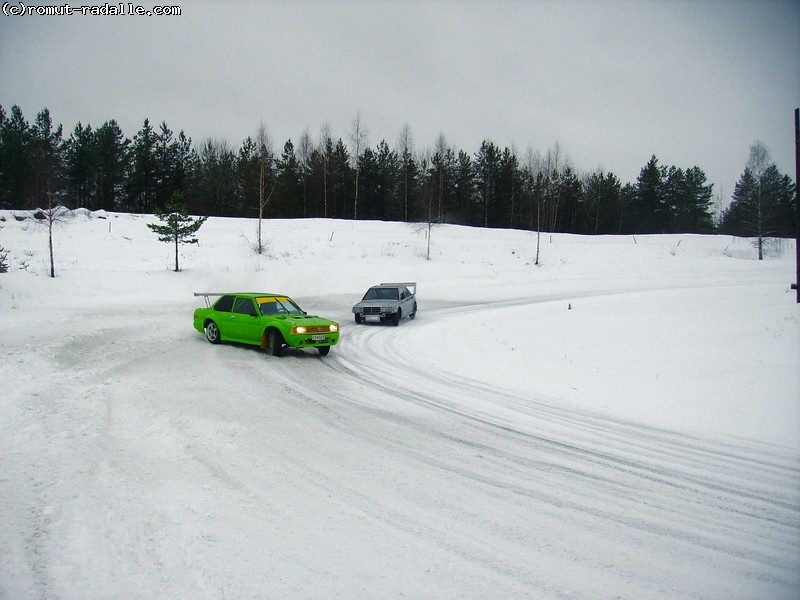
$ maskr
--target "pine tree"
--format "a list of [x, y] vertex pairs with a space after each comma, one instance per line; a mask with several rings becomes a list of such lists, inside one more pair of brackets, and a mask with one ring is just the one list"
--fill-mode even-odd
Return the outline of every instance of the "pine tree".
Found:
[[367, 146], [363, 151], [359, 157], [357, 170], [359, 174], [357, 180], [359, 203], [359, 219], [364, 220], [375, 219], [380, 218], [381, 207], [383, 200], [381, 197], [379, 186], [379, 178], [377, 156], [375, 151]]
[[513, 151], [505, 147], [500, 158], [498, 181], [498, 193], [500, 205], [500, 220], [497, 225], [512, 228], [518, 226], [521, 220], [520, 201], [522, 185], [518, 159]]
[[617, 177], [612, 173], [606, 173], [599, 171], [589, 175], [584, 185], [584, 207], [586, 228], [583, 233], [596, 234], [612, 234], [618, 232], [620, 203], [621, 185]]
[[154, 144], [153, 153], [156, 191], [155, 200], [157, 206], [162, 209], [175, 193], [185, 193], [194, 164], [195, 155], [191, 145], [191, 139], [182, 131], [175, 138], [165, 122], [162, 122]]
[[707, 179], [705, 174], [699, 167], [695, 166], [685, 171], [684, 182], [679, 204], [676, 208], [676, 232], [684, 232], [705, 234], [714, 232], [714, 224], [711, 209], [713, 201], [713, 184], [706, 184]]
[[149, 119], [145, 119], [142, 127], [133, 140], [130, 152], [130, 171], [126, 183], [128, 209], [134, 212], [145, 213], [152, 213], [158, 207], [157, 196], [159, 177], [155, 153], [157, 136], [150, 124]]
[[497, 183], [499, 172], [500, 151], [491, 141], [483, 141], [474, 161], [474, 186], [477, 193], [476, 198], [480, 205], [481, 215], [480, 225], [487, 227], [497, 225], [498, 202], [497, 197]]
[[201, 147], [197, 158], [196, 169], [196, 175], [194, 179], [193, 195], [196, 200], [195, 204], [198, 208], [198, 212], [218, 216], [241, 216], [241, 204], [237, 189], [236, 178], [236, 158], [227, 141], [223, 140], [206, 140]]
[[416, 196], [417, 180], [419, 173], [419, 169], [413, 155], [413, 138], [410, 127], [407, 123], [401, 131], [398, 142], [399, 167], [398, 182], [399, 210], [399, 220], [406, 222], [410, 220]]
[[554, 217], [553, 226], [553, 231], [568, 233], [578, 231], [578, 226], [577, 221], [578, 215], [581, 211], [581, 205], [583, 193], [582, 183], [573, 170], [571, 166], [567, 165], [556, 181], [558, 202], [558, 209]]
[[273, 208], [275, 216], [289, 218], [299, 216], [302, 209], [302, 188], [300, 166], [297, 160], [291, 140], [287, 140], [282, 153], [276, 162], [277, 171], [276, 176], [276, 185]]
[[391, 150], [386, 141], [382, 140], [378, 146], [377, 157], [377, 189], [379, 202], [376, 208], [376, 218], [386, 220], [397, 220], [400, 216], [398, 197], [399, 185], [398, 186], [399, 160], [395, 151]]
[[0, 106], [0, 113], [3, 117], [0, 126], [0, 208], [35, 208], [31, 188], [33, 163], [32, 158], [32, 135], [30, 125], [25, 119], [21, 110], [16, 104], [11, 107], [11, 114], [6, 116]]
[[65, 179], [67, 203], [74, 208], [83, 207], [92, 209], [96, 208], [95, 203], [97, 178], [96, 174], [97, 160], [95, 147], [96, 140], [90, 124], [85, 127], [79, 122], [70, 136], [65, 143]]
[[106, 122], [94, 131], [94, 143], [96, 163], [96, 207], [110, 212], [123, 208], [123, 192], [128, 166], [128, 159], [130, 140], [125, 138], [119, 126], [114, 119]]
[[351, 166], [351, 158], [345, 144], [340, 137], [335, 146], [328, 162], [329, 174], [329, 218], [353, 218], [350, 208], [349, 200], [354, 196], [351, 194], [355, 170]]
[[177, 157], [176, 153], [176, 143], [173, 137], [173, 133], [169, 128], [166, 123], [162, 121], [160, 131], [156, 134], [153, 147], [153, 156], [155, 176], [155, 208], [164, 209], [175, 192], [182, 191], [175, 186]]
[[616, 233], [620, 235], [625, 234], [632, 234], [639, 233], [636, 211], [635, 209], [638, 193], [637, 187], [631, 183], [627, 183], [622, 186], [619, 199], [618, 228]]
[[38, 113], [31, 130], [31, 156], [33, 171], [33, 199], [38, 207], [46, 207], [50, 209], [59, 204], [62, 188], [63, 166], [63, 151], [62, 126], [60, 125], [54, 129], [48, 108], [44, 108]]
[[755, 191], [757, 186], [755, 178], [749, 168], [745, 168], [734, 188], [731, 204], [724, 210], [721, 221], [721, 230], [727, 234], [745, 237], [752, 235], [757, 228], [756, 222]]
[[781, 173], [775, 164], [771, 164], [763, 174], [761, 182], [762, 192], [764, 199], [766, 215], [766, 232], [768, 236], [788, 238], [795, 237], [796, 233], [795, 185], [789, 176]]
[[255, 141], [248, 136], [243, 142], [236, 159], [236, 189], [237, 197], [241, 199], [242, 216], [249, 217], [257, 213], [259, 202], [260, 164]]
[[163, 225], [153, 224], [146, 224], [150, 229], [159, 236], [159, 241], [175, 244], [175, 272], [179, 272], [179, 244], [198, 244], [198, 239], [193, 237], [208, 217], [200, 217], [196, 219], [188, 216], [182, 193], [176, 193], [167, 204], [166, 210], [156, 210], [156, 215]]
[[646, 165], [642, 168], [636, 183], [636, 196], [634, 210], [635, 231], [642, 233], [662, 233], [666, 231], [667, 223], [664, 196], [664, 171], [659, 167], [657, 158], [653, 155]]

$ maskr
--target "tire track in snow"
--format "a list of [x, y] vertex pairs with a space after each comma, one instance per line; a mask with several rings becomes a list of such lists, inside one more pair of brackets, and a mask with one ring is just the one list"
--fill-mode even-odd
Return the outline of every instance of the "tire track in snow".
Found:
[[[398, 450], [421, 462], [440, 468], [462, 478], [494, 486], [585, 515], [587, 519], [618, 523], [646, 535], [655, 535], [670, 544], [685, 545], [755, 563], [771, 574], [774, 582], [792, 587], [799, 584], [794, 561], [800, 547], [800, 508], [796, 484], [800, 472], [796, 459], [775, 448], [747, 442], [709, 440], [560, 406], [549, 400], [521, 396], [420, 363], [415, 354], [414, 332], [426, 325], [423, 318], [396, 328], [376, 326], [348, 327], [337, 358], [325, 363], [337, 378], [354, 380], [359, 388], [344, 392], [337, 400], [392, 422], [407, 418], [392, 412], [392, 401], [383, 409], [376, 408], [375, 397], [405, 402], [432, 410], [458, 431], [455, 435], [441, 433], [440, 440], [490, 455], [499, 471], [520, 474], [545, 471], [560, 492], [548, 495], [527, 487], [509, 484], [508, 478], [474, 472], [474, 463], [459, 464], [442, 461], [397, 441]], [[456, 307], [425, 312], [432, 319], [468, 319], [472, 308]], [[301, 379], [286, 373], [296, 386], [309, 392]], [[524, 300], [491, 305], [525, 306]], [[419, 432], [421, 424], [408, 420], [408, 426]], [[345, 390], [355, 386], [343, 383]], [[613, 505], [625, 506], [622, 512]]]

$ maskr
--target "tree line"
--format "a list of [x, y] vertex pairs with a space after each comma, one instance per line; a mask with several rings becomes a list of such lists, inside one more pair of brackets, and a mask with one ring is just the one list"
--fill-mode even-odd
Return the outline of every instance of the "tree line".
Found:
[[756, 164], [751, 157], [736, 188], [730, 206], [716, 216], [712, 186], [701, 168], [660, 165], [655, 155], [643, 166], [636, 181], [624, 183], [610, 171], [579, 172], [565, 158], [558, 144], [542, 153], [528, 149], [523, 156], [486, 139], [474, 153], [452, 148], [441, 134], [432, 148], [417, 151], [409, 126], [403, 128], [394, 147], [382, 139], [374, 148], [366, 144], [366, 129], [359, 115], [354, 119], [348, 142], [333, 137], [326, 126], [315, 141], [306, 130], [296, 144], [289, 138], [278, 152], [264, 124], [236, 149], [223, 139], [207, 139], [196, 145], [182, 130], [176, 135], [164, 122], [155, 127], [148, 119], [130, 140], [112, 119], [95, 128], [80, 123], [66, 136], [61, 125], [54, 126], [48, 108], [42, 109], [30, 124], [15, 104], [8, 115], [0, 105], [0, 209], [29, 209], [58, 205], [74, 208], [153, 214], [166, 209], [172, 198], [180, 197], [190, 213], [204, 216], [365, 219], [456, 224], [584, 234], [705, 233], [721, 232], [742, 235], [794, 236], [793, 182], [765, 157]]

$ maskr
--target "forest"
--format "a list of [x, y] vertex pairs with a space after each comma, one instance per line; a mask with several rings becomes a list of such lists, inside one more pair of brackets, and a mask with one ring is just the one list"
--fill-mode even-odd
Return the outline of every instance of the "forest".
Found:
[[133, 137], [128, 139], [114, 119], [95, 127], [78, 123], [69, 135], [53, 123], [49, 110], [44, 107], [30, 123], [16, 104], [8, 112], [0, 105], [0, 209], [31, 209], [57, 206], [149, 214], [165, 210], [169, 203], [178, 200], [193, 215], [239, 217], [369, 219], [411, 222], [448, 223], [474, 226], [583, 234], [722, 233], [745, 236], [795, 237], [795, 183], [770, 162], [767, 148], [755, 142], [728, 207], [719, 207], [703, 170], [697, 166], [666, 166], [653, 154], [634, 182], [622, 182], [614, 173], [601, 171], [582, 172], [568, 162], [558, 144], [543, 153], [528, 150], [523, 157], [488, 140], [470, 151], [450, 147], [442, 133], [432, 148], [416, 151], [410, 127], [404, 126], [393, 146], [383, 139], [374, 148], [367, 145], [364, 125], [358, 115], [346, 142], [333, 137], [326, 126], [315, 141], [306, 130], [295, 144], [290, 138], [277, 150], [264, 124], [236, 148], [225, 139], [208, 139], [196, 144], [182, 131], [175, 135], [165, 122], [155, 126], [147, 119]]

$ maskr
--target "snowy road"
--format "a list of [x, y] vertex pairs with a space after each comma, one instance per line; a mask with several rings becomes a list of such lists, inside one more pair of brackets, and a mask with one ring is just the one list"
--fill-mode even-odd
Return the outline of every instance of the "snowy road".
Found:
[[[476, 308], [442, 305], [396, 327], [350, 325], [342, 312], [344, 342], [323, 360], [313, 352], [291, 351], [281, 360], [239, 345], [212, 346], [165, 310], [139, 309], [123, 329], [112, 313], [91, 317], [69, 309], [49, 328], [30, 320], [25, 338], [5, 341], [4, 360], [16, 362], [18, 377], [12, 427], [3, 438], [3, 512], [18, 519], [3, 526], [3, 572], [17, 575], [3, 585], [7, 598], [193, 597], [682, 598], [789, 598], [800, 588], [796, 564], [799, 534], [796, 460], [774, 448], [751, 442], [713, 441], [567, 407], [506, 386], [447, 372], [448, 346], [433, 347], [431, 328], [446, 328], [448, 344], [476, 346], [469, 325]], [[522, 311], [530, 306], [517, 302], [483, 308]], [[10, 481], [30, 481], [32, 486], [10, 487]]]

